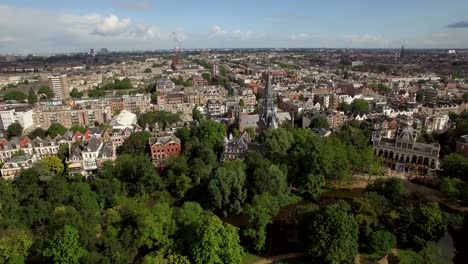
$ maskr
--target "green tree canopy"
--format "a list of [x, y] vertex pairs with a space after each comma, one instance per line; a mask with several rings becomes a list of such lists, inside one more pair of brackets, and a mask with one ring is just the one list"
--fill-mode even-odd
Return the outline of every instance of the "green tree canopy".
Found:
[[463, 100], [466, 102], [468, 102], [468, 92], [465, 92], [462, 96]]
[[129, 138], [126, 139], [123, 144], [119, 149], [119, 152], [123, 154], [142, 154], [142, 155], [147, 153], [148, 147], [149, 142], [148, 141], [152, 134], [146, 131], [139, 131], [141, 132], [132, 133]]
[[147, 125], [151, 126], [149, 127], [154, 127], [155, 123], [157, 123], [160, 127], [165, 128], [169, 125], [180, 121], [181, 120], [179, 115], [178, 114], [174, 114], [170, 112], [164, 111], [157, 111], [153, 112], [143, 113], [138, 116], [138, 123], [141, 127], [145, 127]]
[[112, 174], [116, 176], [122, 183], [126, 192], [131, 196], [138, 194], [146, 193], [150, 194], [161, 190], [164, 186], [163, 180], [158, 174], [148, 156], [141, 154], [123, 154], [118, 157], [115, 162], [115, 166], [112, 168], [106, 168], [113, 170]]
[[368, 112], [369, 110], [369, 104], [366, 100], [362, 99], [355, 99], [351, 104], [352, 111], [356, 113], [361, 112]]
[[287, 151], [290, 149], [294, 142], [294, 138], [291, 132], [284, 128], [277, 128], [279, 129], [267, 130], [265, 134], [265, 147], [267, 151], [267, 156], [272, 160], [279, 160], [283, 158], [287, 155]]
[[193, 251], [194, 263], [199, 264], [211, 263], [215, 264], [232, 263], [240, 263], [245, 253], [243, 249], [240, 245], [240, 241], [237, 228], [228, 224], [223, 224], [219, 218], [215, 216], [212, 216], [207, 218], [205, 223], [197, 228], [197, 236], [199, 239], [193, 246]]
[[57, 136], [58, 135], [63, 135], [69, 130], [59, 123], [54, 123], [52, 124], [51, 124], [47, 131], [47, 135], [48, 135], [53, 138]]
[[64, 170], [64, 166], [61, 159], [59, 157], [55, 156], [49, 156], [45, 157], [40, 161], [43, 165], [46, 170], [49, 171], [55, 175], [59, 176], [63, 174]]
[[41, 86], [38, 90], [37, 94], [43, 94], [47, 96], [47, 99], [50, 99], [54, 97], [54, 93], [52, 89], [48, 86], [46, 85], [42, 85], [44, 86]]
[[195, 107], [194, 107], [192, 111], [192, 116], [193, 120], [195, 120], [199, 122], [201, 122], [204, 118], [203, 114]]
[[81, 133], [85, 133], [87, 130], [87, 128], [83, 126], [76, 124], [74, 125], [69, 129], [74, 133], [79, 132]]
[[358, 253], [358, 224], [354, 218], [342, 204], [334, 204], [328, 206], [314, 214], [311, 219], [305, 223], [304, 241], [307, 247], [309, 254], [318, 261], [322, 263], [331, 263], [335, 264], [346, 263], [354, 263], [355, 258]]
[[194, 131], [194, 135], [200, 142], [200, 143], [208, 146], [213, 148], [218, 146], [222, 143], [224, 138], [226, 135], [226, 130], [225, 126], [221, 123], [215, 121], [207, 120], [202, 120], [199, 125]]
[[15, 228], [8, 228], [10, 229], [0, 230], [0, 262], [5, 263], [21, 263], [21, 259], [23, 263], [28, 254], [29, 250], [33, 243], [33, 238], [29, 231], [27, 230]]
[[47, 133], [44, 129], [40, 128], [37, 128], [33, 130], [28, 134], [28, 138], [33, 139], [35, 139], [37, 137], [43, 138], [42, 139], [46, 137]]
[[371, 237], [371, 239], [369, 243], [369, 253], [374, 254], [380, 258], [381, 258], [390, 253], [390, 252], [396, 245], [396, 236], [391, 233], [387, 231], [379, 231], [381, 230], [374, 232]]
[[9, 138], [21, 136], [23, 131], [23, 127], [19, 123], [15, 122], [16, 123], [13, 123], [9, 126], [8, 127], [6, 133], [7, 137]]
[[82, 98], [83, 96], [83, 92], [78, 91], [78, 89], [74, 88], [73, 88], [70, 93], [70, 96], [73, 98]]
[[453, 154], [446, 155], [442, 160], [442, 164], [443, 174], [448, 177], [456, 177], [468, 182], [468, 158], [456, 153], [451, 153]]
[[237, 214], [241, 213], [247, 196], [247, 192], [245, 184], [246, 182], [246, 177], [244, 165], [237, 161], [232, 162], [227, 162], [217, 169], [211, 181], [209, 182], [208, 189], [214, 208], [220, 210], [224, 215], [231, 214]]
[[31, 87], [29, 91], [28, 98], [28, 102], [29, 104], [33, 104], [37, 102], [38, 100], [38, 98], [33, 88]]
[[80, 263], [80, 259], [87, 254], [86, 250], [80, 245], [79, 239], [79, 235], [78, 231], [74, 228], [70, 226], [64, 226], [63, 229], [57, 231], [50, 240], [45, 248], [42, 252], [43, 256], [49, 257], [56, 263]]
[[310, 128], [315, 129], [324, 129], [328, 130], [330, 127], [327, 117], [324, 115], [320, 114], [313, 117], [311, 121]]
[[375, 192], [380, 194], [384, 196], [388, 199], [393, 203], [400, 203], [406, 194], [406, 189], [403, 180], [396, 178], [392, 178], [388, 179], [378, 179], [373, 182], [369, 187], [368, 185], [367, 191]]
[[421, 250], [427, 247], [430, 241], [438, 241], [444, 235], [447, 230], [447, 221], [445, 216], [437, 203], [431, 202], [426, 204], [421, 203], [414, 207], [404, 208], [400, 216], [400, 224], [401, 226], [398, 230], [399, 245], [417, 250]]

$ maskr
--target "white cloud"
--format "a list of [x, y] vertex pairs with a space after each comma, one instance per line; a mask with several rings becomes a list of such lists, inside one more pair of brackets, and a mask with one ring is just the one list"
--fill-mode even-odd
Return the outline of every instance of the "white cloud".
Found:
[[265, 34], [255, 32], [251, 30], [243, 31], [238, 29], [234, 30], [228, 30], [224, 29], [217, 25], [214, 25], [211, 29], [209, 36], [211, 38], [219, 38], [232, 39], [244, 41], [252, 40], [261, 38], [265, 36]]
[[346, 34], [342, 36], [343, 40], [354, 44], [374, 43], [384, 43], [388, 41], [381, 35], [361, 34]]
[[[78, 15], [71, 13], [57, 13], [39, 9], [12, 7], [0, 5], [0, 53], [17, 52], [21, 53], [40, 52], [62, 52], [87, 50], [91, 47], [106, 47], [117, 50], [169, 48], [174, 45], [171, 35], [171, 30], [164, 31], [155, 25], [138, 23], [127, 17], [122, 17], [112, 14], [107, 15], [96, 13]], [[183, 40], [187, 40], [188, 36], [183, 30], [177, 28], [177, 34]]]
[[130, 27], [132, 24], [131, 20], [128, 18], [119, 19], [118, 17], [114, 15], [109, 15], [111, 16], [102, 17], [96, 26], [92, 31], [92, 35], [93, 34], [101, 36], [113, 36], [120, 35], [129, 31]]
[[293, 33], [288, 36], [288, 39], [291, 40], [295, 41], [296, 40], [306, 40], [316, 38], [320, 38], [320, 35], [305, 33]]

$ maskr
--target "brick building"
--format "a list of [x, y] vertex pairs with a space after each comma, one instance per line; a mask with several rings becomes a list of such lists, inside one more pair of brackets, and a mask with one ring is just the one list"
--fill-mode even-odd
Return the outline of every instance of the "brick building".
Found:
[[171, 156], [179, 156], [181, 153], [181, 140], [174, 135], [165, 136], [154, 138], [150, 138], [149, 141], [150, 149], [151, 153], [151, 157], [155, 166], [159, 168], [165, 167], [167, 158]]

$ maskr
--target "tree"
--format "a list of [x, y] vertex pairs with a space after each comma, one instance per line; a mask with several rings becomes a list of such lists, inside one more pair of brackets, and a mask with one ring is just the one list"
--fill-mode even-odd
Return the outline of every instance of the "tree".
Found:
[[223, 215], [234, 214], [238, 214], [242, 212], [242, 209], [247, 196], [247, 191], [245, 185], [246, 177], [243, 164], [237, 161], [232, 162], [227, 162], [217, 169], [211, 181], [209, 182], [208, 189], [209, 194], [212, 199], [213, 206], [221, 211]]
[[352, 106], [349, 104], [345, 102], [343, 102], [339, 104], [338, 109], [339, 110], [344, 111], [342, 112], [348, 113], [352, 111]]
[[204, 73], [202, 73], [203, 80], [204, 79], [208, 81], [211, 82], [211, 74], [206, 72]]
[[217, 216], [209, 216], [203, 225], [198, 226], [197, 231], [197, 236], [199, 239], [193, 245], [192, 251], [194, 263], [199, 264], [211, 263], [215, 264], [232, 263], [240, 263], [245, 253], [240, 243], [240, 241], [237, 228], [228, 224], [224, 224]]
[[157, 104], [158, 100], [158, 94], [159, 92], [157, 91], [151, 94], [151, 103], [153, 104]]
[[151, 136], [150, 132], [144, 131], [139, 131], [141, 132], [132, 133], [129, 138], [127, 138], [119, 149], [119, 152], [123, 154], [146, 154], [148, 146], [148, 141]]
[[28, 95], [27, 95], [24, 93], [23, 92], [14, 90], [15, 91], [10, 91], [5, 94], [4, 96], [4, 100], [7, 101], [15, 101], [22, 102], [28, 99]]
[[250, 177], [251, 177], [249, 186], [252, 193], [258, 194], [262, 194], [267, 193], [276, 196], [285, 195], [288, 191], [287, 181], [287, 177], [285, 173], [279, 168], [275, 165], [268, 162], [264, 163], [258, 164]]
[[388, 179], [378, 179], [373, 182], [372, 185], [368, 186], [367, 191], [374, 192], [378, 193], [384, 196], [388, 199], [393, 203], [400, 203], [406, 194], [406, 189], [403, 180], [396, 178], [392, 178]]
[[78, 132], [83, 133], [84, 133], [88, 130], [85, 127], [77, 124], [74, 125], [69, 129], [74, 133]]
[[59, 123], [54, 123], [48, 128], [47, 132], [47, 136], [48, 135], [53, 138], [54, 138], [59, 135], [63, 135], [69, 130]]
[[73, 88], [70, 93], [70, 96], [73, 98], [82, 98], [83, 94], [84, 93], [77, 90], [79, 89]]
[[286, 129], [282, 128], [271, 130], [267, 130], [265, 134], [265, 147], [267, 151], [267, 156], [272, 160], [279, 160], [285, 157], [288, 151], [292, 146], [294, 142], [293, 134]]
[[54, 93], [52, 89], [48, 86], [46, 85], [42, 85], [44, 86], [41, 86], [38, 90], [37, 94], [42, 94], [46, 95], [47, 99], [50, 99], [54, 97]]
[[323, 129], [328, 130], [330, 126], [328, 122], [328, 120], [326, 116], [319, 114], [321, 115], [314, 116], [311, 121], [310, 128], [315, 129]]
[[438, 241], [444, 235], [447, 230], [447, 221], [445, 216], [438, 204], [434, 202], [428, 203], [419, 203], [416, 207], [404, 208], [400, 217], [400, 227], [397, 231], [399, 242], [403, 246], [417, 250], [421, 250], [427, 247], [430, 241]]
[[165, 129], [167, 125], [173, 124], [180, 121], [181, 120], [179, 115], [178, 114], [174, 114], [170, 112], [164, 111], [156, 111], [152, 112], [149, 112], [140, 114], [138, 117], [138, 124], [142, 127], [146, 127], [144, 126], [148, 125], [152, 128], [156, 123], [164, 129]]
[[300, 186], [300, 193], [313, 199], [314, 199], [318, 198], [321, 193], [321, 189], [324, 184], [325, 184], [325, 181], [323, 176], [319, 175], [308, 174], [306, 177], [302, 178], [302, 180]]
[[460, 195], [460, 191], [458, 187], [461, 183], [459, 179], [455, 178], [444, 177], [440, 180], [439, 184], [439, 188], [441, 192], [451, 198], [454, 198], [459, 196]]
[[151, 68], [147, 68], [142, 72], [147, 73], [152, 73], [152, 72]]
[[194, 107], [192, 111], [192, 119], [198, 121], [196, 122], [201, 122], [204, 118], [203, 114], [196, 108], [198, 107]]
[[37, 102], [38, 98], [35, 92], [33, 91], [35, 90], [31, 87], [29, 91], [28, 98], [28, 102], [29, 104], [33, 104]]
[[37, 137], [42, 138], [42, 139], [46, 137], [46, 131], [44, 129], [40, 128], [37, 128], [33, 130], [28, 134], [28, 138], [31, 139], [35, 139]]
[[462, 96], [463, 100], [466, 102], [468, 102], [468, 92], [465, 92]]
[[363, 99], [355, 99], [351, 104], [352, 111], [356, 113], [361, 112], [368, 112], [369, 110], [369, 105], [367, 101]]
[[20, 200], [21, 196], [20, 189], [13, 185], [11, 181], [0, 179], [0, 228], [4, 229], [8, 227], [16, 227], [19, 223], [24, 222], [20, 220], [22, 216], [21, 211], [24, 207], [20, 205]]
[[29, 250], [33, 243], [33, 238], [29, 231], [21, 229], [15, 228], [13, 229], [6, 229], [0, 231], [0, 262], [5, 263], [24, 263], [24, 259], [28, 254]]
[[396, 245], [396, 236], [391, 233], [387, 231], [383, 231], [379, 230], [379, 231], [374, 232], [371, 237], [371, 239], [368, 246], [369, 250], [369, 253], [374, 254], [380, 259], [381, 258], [388, 254]]
[[468, 158], [456, 153], [451, 153], [453, 154], [446, 155], [442, 160], [442, 164], [443, 174], [448, 177], [456, 177], [468, 182], [468, 174], [466, 173], [468, 170]]
[[378, 91], [382, 93], [386, 94], [390, 92], [391, 92], [390, 86], [389, 88], [387, 85], [386, 85], [382, 83], [379, 83], [377, 87]]
[[272, 223], [274, 218], [278, 213], [282, 207], [286, 205], [297, 201], [296, 199], [283, 196], [276, 197], [266, 193], [261, 195], [256, 195], [253, 200], [252, 204], [246, 206], [245, 212], [248, 218], [249, 224], [248, 228], [244, 230], [244, 235], [253, 239], [253, 248], [257, 251], [263, 251], [265, 248], [265, 244], [267, 236], [267, 226]]
[[55, 233], [45, 248], [42, 252], [43, 256], [50, 257], [56, 263], [79, 263], [81, 258], [87, 254], [86, 250], [80, 245], [79, 238], [79, 232], [74, 228], [70, 226], [66, 225]]
[[201, 144], [208, 146], [212, 148], [218, 147], [222, 143], [224, 138], [226, 135], [226, 130], [225, 126], [221, 123], [215, 121], [207, 120], [202, 120], [199, 125], [195, 131], [194, 136], [198, 138]]
[[6, 134], [8, 138], [17, 137], [21, 136], [23, 131], [23, 126], [22, 128], [21, 124], [15, 122], [8, 126], [6, 133]]
[[54, 175], [59, 176], [63, 174], [64, 170], [64, 166], [60, 158], [56, 156], [48, 156], [46, 157], [45, 157], [40, 161], [43, 165], [46, 170], [51, 172]]
[[118, 157], [115, 162], [115, 166], [107, 169], [111, 169], [113, 170], [112, 174], [122, 182], [125, 191], [131, 196], [146, 193], [150, 194], [163, 189], [164, 183], [162, 179], [156, 171], [149, 157], [143, 154], [125, 154]]
[[344, 263], [354, 263], [354, 259], [358, 252], [358, 225], [353, 216], [349, 213], [344, 205], [340, 204], [334, 204], [326, 207], [320, 211], [312, 215], [312, 218], [305, 222], [305, 241], [309, 254], [321, 263], [331, 263], [335, 264]]
[[245, 103], [243, 99], [240, 99], [239, 104], [239, 105], [241, 108], [245, 106]]

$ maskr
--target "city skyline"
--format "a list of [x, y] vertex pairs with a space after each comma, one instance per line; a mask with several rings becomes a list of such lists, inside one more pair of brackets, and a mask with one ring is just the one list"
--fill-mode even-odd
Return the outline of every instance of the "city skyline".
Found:
[[0, 54], [8, 54], [81, 52], [93, 48], [98, 49], [104, 47], [118, 51], [171, 49], [177, 46], [186, 49], [217, 48], [399, 48], [403, 44], [408, 48], [468, 48], [468, 17], [464, 12], [468, 7], [468, 1], [451, 1], [450, 6], [442, 1], [393, 1], [389, 3], [368, 3], [359, 0], [342, 3], [338, 1], [307, 1], [297, 0], [286, 3], [279, 1], [237, 1], [233, 2], [199, 1], [195, 2], [142, 0], [138, 1], [108, 0], [96, 2], [88, 0], [81, 1], [80, 4], [60, 1], [5, 0], [0, 6]]

